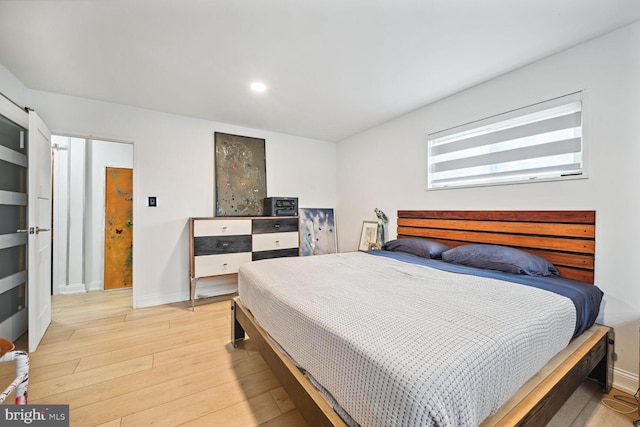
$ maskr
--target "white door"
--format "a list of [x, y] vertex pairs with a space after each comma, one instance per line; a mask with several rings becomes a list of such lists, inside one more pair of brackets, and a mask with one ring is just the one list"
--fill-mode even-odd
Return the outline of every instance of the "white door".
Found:
[[28, 322], [29, 352], [35, 351], [51, 321], [51, 182], [51, 135], [49, 130], [35, 112], [31, 111], [29, 115], [28, 142], [28, 225], [29, 229], [28, 246]]

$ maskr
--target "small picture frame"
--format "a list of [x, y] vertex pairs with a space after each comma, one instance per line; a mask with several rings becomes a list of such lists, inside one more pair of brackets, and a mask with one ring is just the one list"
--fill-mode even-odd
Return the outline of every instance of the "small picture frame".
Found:
[[358, 250], [361, 251], [367, 251], [370, 249], [375, 249], [377, 240], [377, 221], [363, 221], [362, 229], [360, 239]]

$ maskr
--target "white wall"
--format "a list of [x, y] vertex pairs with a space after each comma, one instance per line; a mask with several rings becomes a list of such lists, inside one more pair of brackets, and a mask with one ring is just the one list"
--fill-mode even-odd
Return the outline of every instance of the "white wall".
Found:
[[[605, 293], [605, 304], [598, 321], [616, 328], [616, 384], [634, 392], [637, 386], [638, 360], [638, 329], [640, 325], [640, 288], [634, 264], [640, 257], [640, 204], [637, 163], [640, 158], [640, 22], [530, 65], [425, 107], [338, 143], [338, 211], [341, 215], [339, 239], [341, 251], [356, 249], [362, 220], [375, 220], [373, 209], [378, 207], [394, 218], [398, 209], [584, 209], [597, 210], [596, 283]], [[585, 93], [584, 107], [585, 135], [589, 178], [583, 180], [433, 191], [426, 191], [426, 134], [583, 89]], [[390, 223], [389, 236], [396, 236], [395, 218]]]
[[28, 94], [28, 88], [16, 77], [1, 64], [0, 65], [0, 93], [1, 93], [15, 103], [22, 107], [27, 106]]
[[[134, 153], [134, 275], [133, 280], [134, 306], [139, 307], [189, 300], [189, 246], [187, 221], [190, 216], [212, 216], [214, 211], [213, 134], [218, 131], [266, 139], [267, 195], [298, 196], [301, 207], [335, 207], [336, 193], [336, 145], [332, 143], [168, 114], [142, 109], [37, 91], [29, 91], [29, 106], [35, 109], [55, 134], [80, 136], [92, 139], [132, 142]], [[147, 196], [158, 196], [158, 207], [152, 208], [146, 206]]]

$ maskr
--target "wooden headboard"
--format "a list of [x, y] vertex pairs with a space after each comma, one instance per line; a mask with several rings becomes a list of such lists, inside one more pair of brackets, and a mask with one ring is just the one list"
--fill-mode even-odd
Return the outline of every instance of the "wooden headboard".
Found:
[[442, 242], [452, 247], [470, 243], [488, 243], [515, 247], [543, 257], [555, 265], [563, 277], [594, 284], [595, 232], [595, 211], [447, 211], [425, 210], [398, 210], [397, 230], [398, 238], [415, 237], [423, 237]]

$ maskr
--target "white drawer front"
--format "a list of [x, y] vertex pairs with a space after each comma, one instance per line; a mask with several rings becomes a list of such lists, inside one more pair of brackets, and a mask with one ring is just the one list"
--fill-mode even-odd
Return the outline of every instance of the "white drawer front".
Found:
[[207, 236], [238, 235], [250, 235], [252, 231], [252, 223], [251, 219], [244, 220], [218, 220], [205, 219], [201, 220], [194, 220], [194, 237]]
[[272, 250], [295, 248], [299, 247], [299, 236], [298, 232], [285, 232], [283, 233], [276, 233], [254, 234], [252, 237], [252, 248], [254, 252]]
[[242, 253], [238, 253], [218, 255], [209, 255], [199, 256], [194, 258], [194, 263], [195, 277], [202, 277], [227, 274], [237, 273], [240, 265], [246, 262], [252, 262], [252, 254], [249, 252], [244, 252]]

